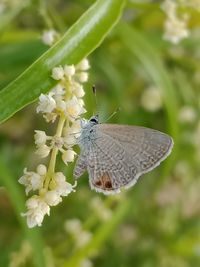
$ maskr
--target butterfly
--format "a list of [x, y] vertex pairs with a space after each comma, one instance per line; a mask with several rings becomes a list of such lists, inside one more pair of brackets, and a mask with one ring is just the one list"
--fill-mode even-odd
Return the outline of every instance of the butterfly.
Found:
[[76, 163], [74, 171], [74, 177], [77, 179], [87, 170], [89, 174], [89, 181], [90, 187], [98, 192], [101, 192], [107, 195], [112, 194], [119, 193], [121, 188], [128, 188], [134, 185], [142, 174], [149, 172], [159, 165], [171, 152], [173, 145], [173, 139], [168, 135], [153, 129], [138, 126], [134, 126], [114, 124], [100, 124], [97, 115], [92, 117], [88, 120], [81, 120], [81, 131], [78, 143], [80, 147], [81, 151]]

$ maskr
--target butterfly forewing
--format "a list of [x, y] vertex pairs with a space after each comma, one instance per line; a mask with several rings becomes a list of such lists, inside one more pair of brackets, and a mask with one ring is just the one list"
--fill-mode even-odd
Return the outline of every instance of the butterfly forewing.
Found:
[[113, 141], [119, 144], [123, 147], [126, 152], [126, 155], [131, 157], [132, 160], [136, 165], [141, 173], [145, 173], [155, 167], [170, 154], [171, 150], [173, 146], [173, 142], [172, 138], [168, 135], [153, 129], [143, 127], [135, 126], [120, 125], [110, 124], [100, 124], [96, 126], [98, 127], [98, 131], [111, 137], [112, 137]]

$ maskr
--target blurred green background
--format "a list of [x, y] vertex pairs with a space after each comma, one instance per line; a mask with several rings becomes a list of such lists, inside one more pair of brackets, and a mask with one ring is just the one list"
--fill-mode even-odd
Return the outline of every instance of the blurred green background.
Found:
[[[34, 153], [35, 149], [33, 136], [35, 129], [54, 131], [54, 125], [46, 124], [40, 115], [35, 112], [36, 104], [29, 105], [0, 126], [0, 266], [43, 266], [118, 267], [177, 267], [200, 266], [200, 119], [199, 115], [200, 101], [200, 52], [199, 48], [200, 38], [200, 12], [194, 7], [180, 6], [180, 13], [189, 15], [188, 23], [189, 37], [175, 45], [163, 39], [166, 16], [160, 7], [161, 1], [131, 1], [127, 3], [120, 21], [99, 47], [88, 57], [91, 66], [89, 80], [86, 86], [85, 100], [87, 112], [85, 117], [89, 118], [96, 110], [94, 98], [91, 87], [94, 83], [97, 88], [97, 98], [100, 120], [104, 121], [119, 107], [120, 111], [109, 121], [114, 123], [140, 125], [156, 129], [168, 133], [174, 137], [175, 146], [170, 157], [156, 169], [140, 178], [136, 186], [127, 191], [115, 196], [107, 197], [90, 190], [87, 173], [79, 182], [76, 192], [65, 198], [61, 204], [52, 208], [50, 217], [46, 217], [41, 228], [29, 230], [20, 214], [25, 210], [25, 200], [24, 191], [17, 181], [26, 165], [30, 170], [41, 162]], [[49, 1], [37, 0], [31, 1], [1, 0], [0, 5], [0, 90], [21, 73], [44, 52], [49, 48], [41, 42], [42, 32], [49, 27], [53, 27], [62, 34], [95, 2], [88, 0], [65, 1], [61, 0]], [[60, 160], [58, 164], [67, 176], [69, 181], [73, 183], [73, 163], [65, 168]]]

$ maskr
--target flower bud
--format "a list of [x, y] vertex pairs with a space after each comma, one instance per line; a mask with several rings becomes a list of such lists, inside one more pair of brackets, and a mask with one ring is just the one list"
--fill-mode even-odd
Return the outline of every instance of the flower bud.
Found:
[[75, 69], [74, 65], [65, 65], [64, 68], [64, 72], [66, 76], [73, 76], [75, 73]]
[[57, 67], [53, 68], [52, 73], [52, 78], [56, 80], [62, 80], [64, 77], [64, 70], [62, 66]]
[[47, 139], [46, 133], [44, 131], [36, 130], [35, 131], [35, 136], [34, 134], [35, 144], [38, 146], [40, 146], [45, 144]]
[[85, 71], [89, 69], [90, 68], [89, 61], [87, 59], [83, 59], [81, 62], [76, 65], [76, 69], [78, 70]]
[[73, 150], [69, 150], [65, 151], [62, 155], [62, 158], [65, 164], [67, 164], [67, 162], [73, 162], [74, 160], [74, 158], [76, 154]]
[[47, 169], [45, 165], [41, 164], [39, 166], [38, 164], [36, 171], [37, 169], [37, 173], [41, 176], [42, 176], [46, 175], [47, 171]]

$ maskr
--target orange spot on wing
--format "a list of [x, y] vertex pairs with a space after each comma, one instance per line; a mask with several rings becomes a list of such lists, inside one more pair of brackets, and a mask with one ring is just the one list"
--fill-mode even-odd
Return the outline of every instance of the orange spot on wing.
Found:
[[110, 190], [114, 189], [112, 187], [112, 182], [110, 177], [108, 173], [107, 172], [103, 174], [99, 179], [100, 180], [96, 180], [94, 183], [96, 186], [101, 188], [105, 190]]

